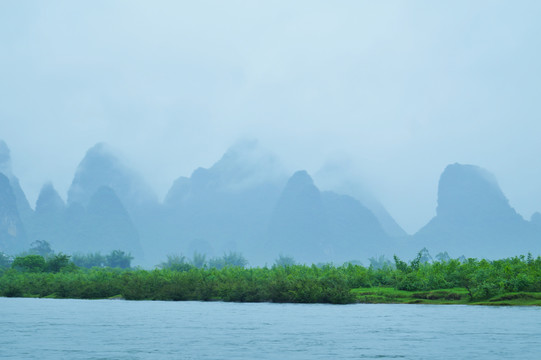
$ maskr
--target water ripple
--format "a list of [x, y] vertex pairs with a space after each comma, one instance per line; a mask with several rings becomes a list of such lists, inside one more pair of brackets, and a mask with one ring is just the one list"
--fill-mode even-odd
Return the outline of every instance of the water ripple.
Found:
[[541, 348], [541, 308], [496, 308], [476, 306], [384, 305], [365, 304], [341, 306], [326, 305], [256, 304], [185, 302], [142, 302], [94, 300], [12, 299], [0, 298], [0, 359], [255, 359], [259, 360], [272, 359], [457, 359], [464, 358], [487, 359], [539, 359], [537, 349]]

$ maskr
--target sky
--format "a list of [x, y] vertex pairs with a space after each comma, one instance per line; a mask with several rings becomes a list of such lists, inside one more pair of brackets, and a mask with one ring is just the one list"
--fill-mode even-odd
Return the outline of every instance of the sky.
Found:
[[445, 166], [455, 162], [480, 165], [494, 174], [513, 207], [526, 218], [541, 208], [541, 102], [541, 2], [537, 1], [297, 1], [53, 1], [0, 1], [0, 136], [11, 149], [13, 169], [33, 205], [43, 183], [51, 180], [64, 199], [77, 166], [90, 146], [103, 141], [119, 151], [127, 163], [141, 173], [162, 198], [178, 176], [189, 176], [195, 168], [211, 166], [238, 139], [254, 139], [277, 155], [289, 170], [307, 169], [312, 174], [329, 167], [379, 200], [407, 232], [414, 233], [435, 215], [438, 179]]

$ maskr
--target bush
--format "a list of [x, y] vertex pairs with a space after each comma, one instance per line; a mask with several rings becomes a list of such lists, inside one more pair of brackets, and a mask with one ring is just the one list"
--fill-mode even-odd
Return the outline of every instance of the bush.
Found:
[[195, 267], [193, 265], [187, 261], [186, 257], [182, 255], [167, 255], [167, 261], [160, 264], [159, 267], [163, 269], [168, 269], [174, 271], [187, 271]]
[[217, 258], [213, 258], [209, 260], [208, 265], [211, 268], [221, 269], [227, 267], [244, 267], [249, 263], [242, 254], [235, 252], [230, 252], [227, 254], [225, 254], [221, 257]]
[[54, 273], [62, 271], [60, 270], [69, 269], [71, 270], [76, 269], [75, 268], [74, 264], [70, 262], [70, 256], [60, 253], [51, 257], [46, 261], [46, 265], [45, 267], [48, 272], [52, 272]]
[[45, 271], [46, 267], [46, 262], [43, 256], [39, 255], [28, 255], [21, 257], [16, 257], [12, 264], [12, 268], [20, 271], [33, 272], [41, 272]]
[[133, 260], [133, 258], [130, 253], [126, 253], [123, 251], [119, 250], [115, 250], [111, 252], [111, 254], [106, 256], [106, 265], [110, 267], [115, 267], [125, 269], [130, 268], [131, 264], [131, 260]]

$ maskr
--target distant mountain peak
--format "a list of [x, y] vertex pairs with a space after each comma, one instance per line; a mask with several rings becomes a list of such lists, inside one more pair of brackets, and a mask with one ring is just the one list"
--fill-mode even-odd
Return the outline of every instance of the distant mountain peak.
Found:
[[260, 146], [256, 140], [242, 140], [231, 146], [220, 159], [209, 168], [200, 167], [194, 170], [190, 178], [182, 177], [175, 180], [164, 200], [165, 204], [173, 204], [182, 202], [186, 197], [188, 193], [212, 193], [216, 192], [225, 193], [239, 193], [251, 189], [255, 189], [261, 186], [282, 186], [286, 178], [285, 171], [275, 155]]
[[10, 162], [10, 151], [5, 141], [1, 140], [0, 141], [0, 172], [5, 164], [9, 164]]
[[514, 209], [510, 207], [507, 199], [501, 190], [494, 175], [479, 166], [455, 163], [447, 166], [440, 177], [438, 191], [438, 204], [436, 212], [440, 216], [466, 219], [475, 216], [476, 218], [481, 215], [489, 216], [497, 213], [501, 215], [516, 215]]
[[0, 140], [0, 173], [2, 173], [11, 179], [13, 176], [11, 166], [11, 159], [10, 150], [6, 143], [2, 140]]
[[390, 236], [394, 238], [404, 238], [409, 235], [402, 228], [393, 218], [379, 200], [375, 197], [373, 192], [369, 190], [370, 186], [363, 180], [364, 176], [361, 172], [355, 170], [347, 159], [336, 159], [334, 160], [328, 160], [314, 175], [315, 182], [320, 189], [334, 192], [340, 194], [348, 195], [360, 201], [362, 205], [366, 207], [376, 216], [384, 231]]
[[257, 139], [243, 139], [234, 143], [233, 145], [229, 147], [223, 157], [233, 157], [244, 154], [249, 153], [253, 153], [262, 150], [259, 143]]
[[306, 170], [297, 170], [291, 177], [288, 182], [288, 183], [295, 184], [308, 184], [313, 185], [314, 183], [312, 178], [308, 173]]
[[8, 178], [16, 198], [17, 205], [20, 216], [25, 220], [30, 216], [31, 216], [32, 210], [22, 189], [19, 182], [18, 178], [12, 173], [10, 150], [7, 145], [3, 140], [0, 140], [0, 173], [2, 173]]
[[292, 175], [287, 182], [283, 191], [283, 196], [287, 197], [294, 196], [295, 198], [304, 197], [312, 199], [312, 201], [319, 201], [320, 193], [319, 189], [315, 185], [313, 180], [306, 170], [299, 170]]
[[106, 143], [100, 142], [89, 149], [78, 166], [73, 180], [68, 192], [68, 204], [78, 202], [84, 205], [88, 204], [92, 196], [100, 187], [105, 186], [111, 187], [126, 206], [131, 209], [145, 203], [157, 203], [157, 197], [150, 187], [137, 172], [129, 168], [123, 163], [120, 160]]
[[26, 244], [26, 234], [17, 208], [16, 197], [9, 179], [4, 174], [0, 173], [0, 251], [12, 254], [23, 249]]
[[328, 191], [321, 192], [316, 186], [311, 176], [304, 169], [294, 173], [289, 179], [281, 194], [275, 207], [269, 225], [269, 247], [271, 251], [287, 253], [302, 261], [312, 262], [317, 261], [345, 261], [354, 257], [375, 254], [375, 248], [380, 247], [379, 252], [387, 248], [389, 240], [374, 214], [353, 197]]
[[491, 258], [514, 255], [530, 251], [535, 251], [540, 245], [534, 245], [538, 240], [529, 223], [524, 220], [511, 206], [500, 188], [496, 179], [490, 172], [478, 166], [455, 163], [447, 166], [441, 175], [438, 190], [438, 203], [436, 216], [414, 235], [415, 243], [417, 248], [425, 247], [437, 251], [447, 251], [456, 255], [461, 254], [468, 256], [481, 256]]
[[36, 213], [49, 212], [58, 212], [64, 210], [65, 206], [64, 202], [56, 190], [51, 182], [46, 182], [43, 186], [36, 202], [36, 207], [35, 209]]
[[280, 182], [286, 177], [285, 172], [278, 158], [271, 152], [261, 146], [257, 140], [242, 140], [237, 142], [228, 149], [219, 161], [218, 161], [209, 169], [209, 173], [215, 185], [231, 190], [237, 190], [259, 185], [263, 183], [274, 182]]

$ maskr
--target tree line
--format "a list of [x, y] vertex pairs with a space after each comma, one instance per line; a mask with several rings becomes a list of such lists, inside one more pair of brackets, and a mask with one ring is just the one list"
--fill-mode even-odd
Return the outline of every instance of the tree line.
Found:
[[[352, 263], [336, 266], [331, 264], [305, 265], [295, 264], [292, 258], [281, 255], [272, 266], [246, 268], [247, 260], [238, 253], [230, 253], [207, 261], [205, 255], [195, 254], [191, 260], [181, 255], [171, 256], [157, 268], [153, 270], [124, 267], [125, 263], [114, 262], [115, 257], [131, 259], [130, 255], [119, 251], [103, 256], [96, 254], [79, 255], [71, 257], [64, 254], [40, 255], [33, 253], [16, 257], [10, 262], [0, 262], [0, 296], [17, 297], [25, 296], [91, 299], [117, 297], [132, 300], [193, 300], [212, 301], [318, 303], [344, 304], [359, 301], [352, 289], [365, 288], [390, 288], [409, 291], [429, 291], [443, 289], [462, 288], [466, 290], [469, 301], [477, 301], [512, 292], [541, 292], [541, 257], [534, 258], [531, 254], [499, 260], [455, 259], [428, 260], [424, 250], [408, 263], [395, 256], [392, 262], [383, 258], [376, 259], [367, 267]], [[92, 258], [98, 265], [88, 268]]]

